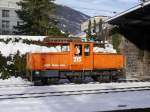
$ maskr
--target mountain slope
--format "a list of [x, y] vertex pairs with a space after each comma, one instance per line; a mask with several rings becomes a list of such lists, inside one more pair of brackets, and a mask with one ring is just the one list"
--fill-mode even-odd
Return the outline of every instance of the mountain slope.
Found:
[[59, 21], [58, 26], [62, 31], [66, 32], [70, 32], [72, 34], [76, 34], [80, 33], [80, 24], [90, 18], [90, 17], [82, 13], [71, 8], [65, 6], [57, 5], [56, 9], [56, 13], [55, 15], [58, 20]]

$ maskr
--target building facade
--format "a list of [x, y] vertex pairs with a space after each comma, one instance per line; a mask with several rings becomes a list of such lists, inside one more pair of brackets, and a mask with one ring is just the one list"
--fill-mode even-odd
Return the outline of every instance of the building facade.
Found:
[[15, 25], [16, 27], [18, 23], [19, 24], [20, 21], [15, 11], [21, 8], [16, 4], [16, 3], [20, 1], [21, 0], [0, 0], [0, 34], [3, 35], [13, 34], [14, 30], [15, 30], [14, 27]]
[[[83, 32], [87, 32], [89, 28], [88, 29], [89, 25], [89, 22], [91, 22], [91, 33], [96, 33], [97, 39], [95, 40], [104, 41], [105, 41], [109, 39], [108, 37], [108, 33], [111, 28], [111, 27], [112, 26], [107, 23], [102, 22], [106, 20], [104, 19], [108, 19], [110, 17], [104, 16], [94, 16], [96, 17], [92, 17], [86, 21], [82, 23], [81, 24], [81, 31]], [[94, 26], [96, 28], [94, 31]], [[102, 23], [100, 23], [101, 20]], [[96, 27], [95, 25], [96, 22]]]
[[93, 29], [94, 25], [94, 19], [96, 21], [97, 27], [97, 33], [98, 31], [98, 25], [100, 20], [104, 20], [108, 18], [107, 16], [95, 16], [93, 17], [92, 17], [86, 21], [82, 23], [81, 24], [81, 31], [86, 31], [88, 29], [89, 21], [91, 21], [91, 26]]

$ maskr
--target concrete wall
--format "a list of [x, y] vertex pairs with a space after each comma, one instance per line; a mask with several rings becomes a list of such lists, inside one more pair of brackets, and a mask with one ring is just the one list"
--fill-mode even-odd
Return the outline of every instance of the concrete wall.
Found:
[[126, 57], [126, 78], [129, 79], [133, 78], [135, 79], [142, 75], [143, 75], [143, 66], [142, 59], [140, 59], [139, 54], [139, 49], [131, 42], [125, 39], [124, 44], [124, 48], [123, 53]]
[[[146, 32], [135, 30], [135, 33], [132, 29], [131, 31], [135, 34], [130, 34], [130, 32], [128, 32], [129, 35], [125, 37], [123, 35], [121, 45], [121, 51], [126, 57], [126, 78], [129, 79], [150, 79], [150, 43], [149, 34], [144, 33]], [[130, 37], [131, 40], [127, 39]], [[138, 43], [140, 44], [137, 44]]]

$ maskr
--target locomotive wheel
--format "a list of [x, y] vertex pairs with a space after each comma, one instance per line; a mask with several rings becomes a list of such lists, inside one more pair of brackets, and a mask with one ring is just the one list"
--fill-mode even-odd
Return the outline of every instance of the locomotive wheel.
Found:
[[48, 78], [42, 78], [41, 81], [42, 85], [48, 85]]
[[70, 82], [73, 83], [82, 83], [83, 80], [82, 79], [80, 76], [70, 76], [72, 77], [67, 77]]
[[59, 82], [60, 78], [49, 78], [48, 81], [49, 84], [57, 84]]
[[93, 80], [98, 82], [102, 82], [102, 77], [100, 76], [92, 76], [92, 78]]
[[102, 78], [102, 82], [108, 83], [111, 82], [110, 76], [108, 75], [105, 76], [105, 74]]
[[110, 81], [109, 77], [108, 77], [101, 75], [97, 76], [99, 75], [95, 76], [91, 76], [94, 81], [101, 82], [110, 82]]
[[91, 77], [94, 81], [98, 81], [98, 76], [91, 76]]

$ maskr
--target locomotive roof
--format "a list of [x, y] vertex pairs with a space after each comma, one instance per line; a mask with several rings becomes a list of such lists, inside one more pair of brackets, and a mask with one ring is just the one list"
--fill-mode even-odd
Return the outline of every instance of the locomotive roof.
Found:
[[67, 41], [64, 40], [60, 41], [56, 41], [44, 42], [45, 44], [52, 45], [69, 45], [71, 43], [81, 44], [86, 43], [95, 43], [93, 42], [89, 42], [75, 41]]
[[64, 38], [66, 37], [62, 38], [61, 37], [53, 38], [55, 37], [49, 38], [50, 37], [44, 39], [44, 43], [50, 45], [61, 45], [73, 43], [94, 43], [92, 42], [84, 42], [80, 39], [82, 38], [76, 37], [68, 37]]
[[44, 43], [48, 45], [69, 45], [71, 43], [77, 43], [77, 44], [81, 43], [79, 44], [83, 43], [87, 43], [100, 44], [100, 43], [95, 42], [91, 41], [83, 42], [81, 38], [77, 37], [73, 37], [59, 36], [48, 36], [48, 37], [44, 39]]

